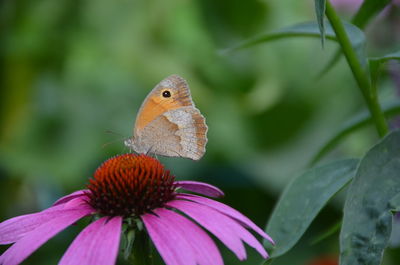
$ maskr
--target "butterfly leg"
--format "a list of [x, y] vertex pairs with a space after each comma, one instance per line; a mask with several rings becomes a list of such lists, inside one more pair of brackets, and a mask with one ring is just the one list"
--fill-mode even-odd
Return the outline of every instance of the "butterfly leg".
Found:
[[153, 146], [152, 146], [147, 150], [146, 155], [148, 155], [154, 157], [157, 159], [158, 159], [155, 152], [151, 151], [153, 150]]

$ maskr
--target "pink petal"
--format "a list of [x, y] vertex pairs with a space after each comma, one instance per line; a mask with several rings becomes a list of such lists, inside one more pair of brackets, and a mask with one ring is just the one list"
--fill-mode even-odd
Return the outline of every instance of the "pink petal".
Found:
[[122, 222], [122, 217], [114, 217], [110, 219], [110, 217], [104, 217], [92, 223], [82, 231], [72, 243], [64, 255], [58, 265], [66, 265], [85, 264], [108, 265], [114, 265], [116, 261], [119, 246]]
[[260, 235], [265, 238], [273, 244], [275, 244], [272, 238], [268, 235], [248, 218], [233, 208], [229, 207], [229, 206], [219, 202], [203, 197], [195, 195], [189, 194], [178, 194], [176, 198], [180, 198], [190, 200], [213, 208], [235, 219], [252, 229]]
[[[91, 207], [89, 203], [88, 202], [89, 198], [86, 196], [80, 195], [82, 196], [76, 196], [76, 197], [62, 203], [55, 205], [52, 206], [42, 211], [43, 212], [49, 212], [55, 210], [64, 209], [62, 210], [73, 209], [78, 209], [82, 207]], [[94, 208], [93, 211], [95, 211]]]
[[141, 216], [141, 218], [154, 244], [164, 261], [168, 265], [196, 265], [196, 258], [192, 248], [187, 241], [185, 236], [178, 232], [176, 226], [181, 224], [172, 224], [166, 225], [161, 219], [161, 218], [152, 214], [146, 214]]
[[224, 193], [218, 188], [212, 185], [206, 183], [194, 181], [178, 181], [174, 183], [179, 187], [180, 187], [189, 191], [195, 192], [200, 194], [212, 197], [220, 197], [224, 196]]
[[211, 264], [216, 265], [223, 265], [223, 261], [220, 253], [218, 249], [213, 240], [209, 237], [207, 233], [200, 228], [200, 227], [185, 217], [172, 211], [165, 209], [160, 208], [153, 211], [159, 216], [159, 220], [165, 224], [165, 226], [170, 228], [173, 227], [175, 228], [175, 233], [179, 233], [184, 241], [185, 239], [195, 253], [197, 264], [202, 265], [207, 265]]
[[51, 219], [37, 227], [34, 230], [27, 233], [19, 240], [4, 252], [0, 258], [0, 264], [7, 265], [16, 265], [20, 263], [24, 260], [30, 255], [37, 249], [51, 238], [61, 231], [81, 218], [91, 213], [92, 209], [90, 207], [82, 208], [80, 209], [70, 210], [66, 210], [59, 213], [59, 215], [55, 216]]
[[73, 199], [81, 196], [85, 196], [88, 192], [91, 192], [88, 190], [78, 190], [57, 200], [53, 205], [54, 206], [65, 203]]
[[23, 237], [28, 233], [35, 229], [44, 223], [53, 220], [55, 217], [63, 215], [67, 210], [73, 210], [86, 209], [89, 207], [86, 203], [82, 198], [76, 198], [64, 204], [51, 207], [43, 211], [36, 213], [24, 215], [12, 218], [0, 223], [0, 244], [9, 244], [13, 243], [17, 241]]
[[189, 201], [175, 200], [166, 204], [169, 206], [178, 209], [192, 218], [216, 236], [229, 248], [233, 251], [240, 260], [246, 259], [246, 253], [241, 241], [242, 240], [258, 251], [264, 258], [269, 257], [262, 245], [258, 242], [256, 238], [244, 228], [236, 221], [214, 209], [204, 205]]
[[42, 224], [52, 219], [65, 211], [61, 209], [48, 212], [42, 212], [31, 214], [24, 215], [12, 218], [5, 221], [0, 224], [0, 244], [10, 244], [16, 242], [26, 234]]
[[187, 209], [186, 205], [182, 205], [181, 201], [170, 201], [167, 205], [174, 208], [178, 209], [193, 219], [213, 234], [218, 238], [233, 252], [234, 252], [239, 259], [242, 260], [246, 259], [246, 252], [243, 243], [237, 235], [235, 231], [233, 231], [231, 227], [221, 221], [216, 215], [210, 216], [206, 216], [206, 212], [202, 212], [201, 207], [197, 208], [195, 204], [193, 211]]

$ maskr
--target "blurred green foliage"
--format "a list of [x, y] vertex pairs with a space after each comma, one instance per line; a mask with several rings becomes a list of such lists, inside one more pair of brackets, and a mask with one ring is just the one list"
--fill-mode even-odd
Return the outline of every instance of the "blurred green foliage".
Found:
[[[171, 74], [179, 74], [189, 82], [194, 100], [206, 118], [209, 129], [207, 152], [200, 162], [174, 158], [160, 158], [179, 179], [196, 179], [212, 183], [224, 190], [227, 195], [223, 200], [247, 215], [261, 227], [265, 225], [274, 204], [285, 185], [303, 170], [320, 147], [344, 121], [365, 107], [347, 66], [343, 60], [323, 79], [314, 78], [336, 50], [336, 43], [327, 42], [322, 50], [319, 39], [289, 39], [222, 56], [220, 51], [252, 36], [296, 23], [315, 19], [313, 1], [226, 1], [140, 0], [136, 1], [6, 0], [0, 3], [1, 44], [0, 115], [0, 220], [46, 208], [60, 196], [84, 187], [98, 165], [108, 157], [128, 151], [123, 145], [123, 139], [131, 136], [136, 113], [146, 94], [162, 79]], [[309, 242], [339, 220], [342, 200], [338, 200], [322, 212], [296, 248], [273, 264], [301, 265], [321, 255], [337, 255], [338, 247], [334, 237], [312, 247]], [[27, 260], [25, 264], [55, 264], [79, 230], [79, 225], [60, 234]], [[361, 156], [378, 138], [373, 128], [366, 128], [351, 135], [326, 158]], [[398, 47], [398, 40], [390, 32], [376, 31], [377, 26], [391, 24], [383, 16], [374, 21], [368, 35], [373, 41], [367, 52], [378, 55]], [[380, 77], [382, 100], [394, 99], [396, 92], [389, 75], [385, 74]], [[239, 264], [233, 255], [221, 246], [227, 264]], [[250, 250], [249, 260], [240, 264], [254, 264], [261, 259]]]

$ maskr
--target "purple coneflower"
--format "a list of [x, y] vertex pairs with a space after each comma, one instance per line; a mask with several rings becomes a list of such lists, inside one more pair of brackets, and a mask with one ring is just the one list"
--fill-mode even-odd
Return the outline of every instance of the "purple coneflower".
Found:
[[241, 260], [247, 259], [243, 241], [257, 250], [263, 258], [268, 258], [268, 254], [260, 243], [247, 229], [251, 229], [272, 243], [272, 239], [249, 219], [231, 207], [208, 198], [196, 195], [178, 192], [180, 188], [211, 197], [223, 196], [223, 192], [214, 186], [205, 183], [190, 181], [174, 181], [174, 176], [157, 160], [146, 155], [124, 154], [107, 160], [97, 169], [86, 190], [77, 191], [60, 199], [51, 207], [40, 212], [16, 217], [0, 223], [0, 244], [13, 244], [0, 257], [0, 264], [9, 265], [19, 264], [53, 236], [85, 216], [93, 216], [95, 221], [91, 223], [78, 235], [60, 260], [59, 264], [91, 264], [104, 265], [115, 264], [119, 248], [122, 225], [130, 225], [138, 222], [143, 224], [150, 238], [166, 264], [170, 265], [223, 264], [220, 253], [213, 240], [203, 229], [208, 231], [220, 240]]

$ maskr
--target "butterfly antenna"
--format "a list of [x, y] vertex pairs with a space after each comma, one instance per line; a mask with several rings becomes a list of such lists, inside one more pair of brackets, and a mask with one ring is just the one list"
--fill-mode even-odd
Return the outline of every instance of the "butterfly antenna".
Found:
[[105, 133], [109, 134], [113, 134], [121, 137], [125, 137], [125, 136], [121, 134], [111, 130], [106, 130]]
[[102, 147], [103, 149], [109, 145], [116, 142], [121, 141], [123, 141], [127, 139], [126, 137], [121, 134], [115, 132], [110, 130], [108, 130], [104, 131], [108, 134], [112, 134], [120, 136], [117, 139], [113, 140], [102, 145]]
[[111, 141], [104, 144], [102, 146], [103, 149], [109, 145], [118, 141], [121, 141], [121, 139], [117, 139], [112, 141]]

